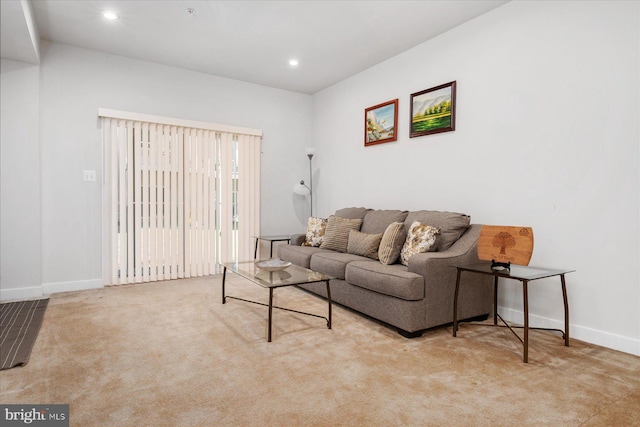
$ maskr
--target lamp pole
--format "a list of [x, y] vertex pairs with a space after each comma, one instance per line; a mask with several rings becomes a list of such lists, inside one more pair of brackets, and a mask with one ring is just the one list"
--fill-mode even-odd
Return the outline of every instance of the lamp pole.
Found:
[[307, 151], [307, 157], [308, 155], [310, 166], [309, 164], [310, 174], [310, 184], [309, 188], [310, 194], [310, 207], [311, 217], [313, 217], [313, 199], [312, 168], [312, 159], [314, 155], [314, 153], [310, 150]]

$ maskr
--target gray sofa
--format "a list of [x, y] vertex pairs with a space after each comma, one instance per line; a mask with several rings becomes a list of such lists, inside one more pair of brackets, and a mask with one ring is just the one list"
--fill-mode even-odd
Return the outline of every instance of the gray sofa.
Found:
[[[416, 254], [410, 257], [406, 266], [399, 262], [387, 266], [377, 260], [357, 255], [301, 245], [305, 240], [305, 234], [293, 235], [290, 244], [278, 245], [278, 258], [335, 277], [331, 282], [331, 295], [333, 301], [396, 328], [401, 335], [408, 337], [418, 337], [427, 329], [451, 323], [453, 319], [453, 304], [456, 276], [456, 269], [451, 267], [477, 262], [477, 243], [481, 225], [471, 224], [469, 216], [452, 212], [424, 211], [376, 210], [364, 208], [347, 208], [336, 211], [335, 216], [342, 218], [362, 218], [361, 233], [383, 233], [392, 222], [404, 222], [407, 231], [415, 220], [441, 229], [435, 244], [435, 251]], [[458, 319], [486, 318], [492, 309], [493, 289], [491, 276], [462, 274], [458, 308]], [[326, 298], [326, 286], [321, 283], [300, 285], [304, 289]]]

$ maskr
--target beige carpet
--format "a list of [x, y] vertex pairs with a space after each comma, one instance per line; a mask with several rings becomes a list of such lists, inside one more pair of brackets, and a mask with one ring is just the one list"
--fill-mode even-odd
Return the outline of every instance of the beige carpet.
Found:
[[[522, 363], [521, 346], [508, 330], [462, 325], [458, 338], [452, 338], [450, 326], [409, 341], [390, 329], [340, 307], [334, 307], [333, 330], [328, 330], [322, 319], [274, 310], [274, 342], [266, 343], [266, 307], [230, 300], [224, 307], [220, 301], [220, 275], [204, 279], [191, 279], [52, 295], [29, 365], [0, 373], [0, 403], [69, 404], [71, 426], [441, 426], [640, 426], [640, 358], [574, 340], [570, 348], [563, 347], [561, 338], [548, 332], [531, 332], [530, 364]], [[275, 303], [324, 314], [326, 302], [296, 288], [276, 289]], [[231, 274], [227, 294], [266, 301], [268, 292]]]

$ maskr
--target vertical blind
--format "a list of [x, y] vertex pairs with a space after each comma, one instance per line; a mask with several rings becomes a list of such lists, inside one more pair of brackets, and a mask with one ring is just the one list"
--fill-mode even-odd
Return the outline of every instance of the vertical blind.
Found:
[[103, 222], [104, 260], [104, 284], [123, 284], [192, 277], [215, 274], [218, 262], [252, 258], [252, 236], [259, 234], [260, 214], [260, 153], [261, 131], [101, 109], [104, 151], [104, 218]]

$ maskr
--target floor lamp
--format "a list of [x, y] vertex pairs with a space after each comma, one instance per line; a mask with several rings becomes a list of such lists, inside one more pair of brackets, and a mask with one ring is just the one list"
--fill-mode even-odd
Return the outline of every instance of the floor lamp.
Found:
[[312, 148], [307, 148], [306, 152], [309, 159], [309, 186], [306, 185], [304, 180], [302, 180], [297, 184], [295, 185], [293, 190], [295, 194], [306, 196], [308, 193], [310, 196], [310, 216], [313, 217], [313, 196], [312, 173], [312, 159], [316, 151]]

